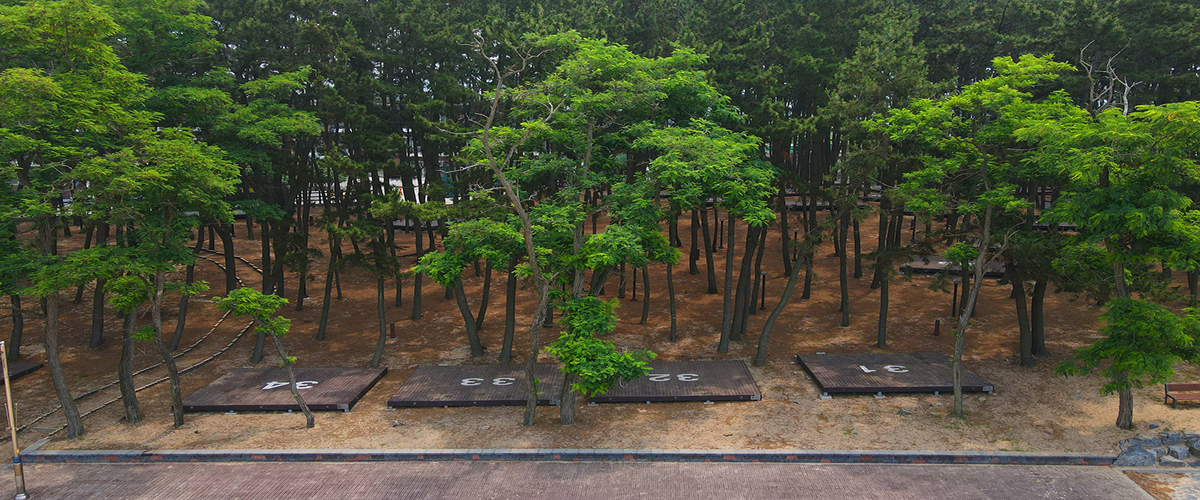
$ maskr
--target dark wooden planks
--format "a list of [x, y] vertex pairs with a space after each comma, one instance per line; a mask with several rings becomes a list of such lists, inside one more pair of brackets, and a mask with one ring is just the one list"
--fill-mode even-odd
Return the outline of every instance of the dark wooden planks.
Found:
[[[242, 368], [233, 370], [184, 399], [184, 411], [268, 411], [299, 410], [299, 406], [292, 397], [285, 368]], [[340, 410], [349, 411], [357, 401], [371, 389], [386, 372], [386, 368], [294, 368], [298, 389], [306, 404], [311, 410]]]
[[[919, 256], [900, 267], [903, 269], [909, 269], [912, 273], [921, 274], [939, 274], [945, 272], [960, 273], [961, 267], [941, 256]], [[1003, 276], [1005, 272], [1004, 266], [999, 263], [994, 263], [985, 270], [984, 276], [990, 278], [999, 278]]]
[[[809, 354], [796, 356], [797, 360], [812, 377], [824, 393], [939, 392], [953, 390], [949, 357], [943, 354], [931, 353], [864, 353], [860, 354]], [[994, 388], [992, 384], [978, 375], [963, 367], [962, 374], [962, 389], [967, 392], [992, 392]]]
[[[514, 406], [526, 404], [524, 367], [520, 365], [461, 365], [457, 366], [420, 366], [388, 400], [388, 407], [488, 406]], [[558, 365], [543, 364], [536, 367], [539, 392], [539, 404], [557, 404], [564, 378]]]
[[15, 380], [41, 368], [44, 365], [41, 363], [8, 363], [9, 380]]
[[626, 384], [619, 384], [604, 394], [590, 398], [592, 402], [601, 403], [683, 401], [748, 401], [761, 399], [761, 393], [744, 362], [739, 360], [726, 361], [699, 361], [649, 362], [651, 370], [649, 374]]

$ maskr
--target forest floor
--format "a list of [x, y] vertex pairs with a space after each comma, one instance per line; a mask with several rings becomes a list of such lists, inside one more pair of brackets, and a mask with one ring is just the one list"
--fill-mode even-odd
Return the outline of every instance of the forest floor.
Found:
[[[461, 317], [453, 300], [444, 300], [444, 289], [425, 280], [422, 320], [411, 322], [412, 279], [404, 281], [403, 307], [393, 307], [394, 284], [389, 283], [387, 321], [395, 321], [398, 338], [388, 341], [382, 360], [389, 373], [349, 412], [319, 412], [314, 429], [305, 429], [303, 415], [283, 413], [192, 413], [180, 429], [171, 428], [167, 383], [158, 384], [138, 393], [146, 421], [132, 426], [122, 422], [119, 401], [85, 417], [86, 435], [72, 440], [55, 433], [50, 449], [291, 448], [728, 448], [976, 450], [1113, 453], [1118, 440], [1153, 424], [1163, 428], [1200, 430], [1200, 408], [1164, 406], [1159, 386], [1135, 390], [1135, 432], [1115, 428], [1117, 397], [1100, 395], [1101, 377], [1056, 378], [1052, 367], [1098, 337], [1098, 309], [1089, 302], [1053, 292], [1046, 299], [1046, 338], [1051, 355], [1030, 369], [1017, 366], [1018, 333], [1010, 287], [986, 279], [975, 319], [966, 337], [965, 365], [995, 384], [995, 394], [967, 394], [965, 419], [951, 417], [951, 395], [839, 396], [825, 401], [792, 358], [796, 353], [874, 353], [879, 296], [864, 260], [863, 278], [850, 280], [851, 326], [839, 327], [838, 262], [828, 241], [819, 251], [811, 299], [801, 301], [799, 288], [774, 328], [766, 367], [750, 367], [764, 398], [756, 402], [579, 405], [577, 424], [560, 426], [555, 407], [539, 407], [535, 427], [520, 427], [522, 407], [486, 407], [386, 409], [386, 400], [420, 364], [496, 364], [503, 330], [505, 274], [495, 273], [488, 316], [480, 335], [490, 351], [482, 358], [470, 358]], [[679, 341], [668, 342], [669, 322], [664, 266], [652, 267], [649, 324], [639, 325], [644, 287], [639, 284], [638, 302], [627, 295], [617, 310], [622, 322], [607, 338], [623, 349], [651, 349], [663, 360], [740, 359], [751, 364], [760, 330], [785, 283], [778, 230], [771, 232], [762, 265], [768, 273], [768, 309], [751, 316], [747, 339], [732, 344], [729, 354], [717, 354], [723, 296], [706, 294], [703, 258], [698, 276], [688, 273], [689, 217], [679, 220], [685, 255], [676, 269]], [[294, 327], [284, 343], [302, 366], [368, 366], [377, 338], [374, 277], [351, 267], [342, 276], [343, 299], [332, 302], [328, 341], [315, 341], [326, 262], [318, 258], [303, 311], [285, 310]], [[950, 292], [930, 289], [933, 278], [916, 276], [892, 282], [888, 352], [952, 352]], [[63, 293], [61, 349], [67, 380], [76, 396], [116, 381], [120, 321], [108, 310], [104, 346], [87, 349], [91, 290], [80, 304], [71, 304], [73, 293]], [[19, 425], [58, 407], [46, 368], [14, 382]], [[254, 338], [248, 333], [211, 362], [182, 377], [183, 394], [188, 395], [233, 369], [247, 365]], [[248, 321], [231, 317], [177, 362], [183, 369], [211, 356], [235, 338]], [[195, 344], [222, 315], [212, 303], [192, 302], [182, 346]], [[518, 323], [513, 362], [523, 360], [534, 295], [524, 286], [518, 293]], [[27, 320], [22, 362], [44, 362], [41, 320]], [[57, 411], [20, 434], [24, 445], [59, 429], [64, 421]], [[260, 241], [246, 239], [245, 224], [237, 222], [236, 254], [260, 266]], [[212, 262], [200, 259], [196, 274], [214, 287], [201, 298], [224, 293], [222, 271]], [[79, 401], [84, 413], [118, 397], [115, 386]], [[477, 309], [483, 280], [468, 270], [463, 281], [472, 307]], [[160, 360], [151, 344], [139, 341], [135, 367], [155, 365]], [[875, 248], [875, 221], [862, 223], [863, 253]], [[1198, 381], [1200, 373], [1196, 366], [1180, 365], [1175, 381]], [[237, 272], [247, 285], [258, 287], [262, 278], [241, 262]], [[412, 234], [397, 231], [398, 243], [410, 262], [414, 251]], [[160, 367], [136, 378], [139, 387], [165, 376]], [[83, 236], [77, 232], [60, 244], [63, 250], [81, 247]], [[323, 234], [313, 229], [310, 245], [328, 251]], [[169, 298], [164, 318], [174, 318], [178, 298]], [[286, 293], [295, 304], [296, 278], [290, 274]], [[277, 366], [279, 359], [269, 350], [260, 366]], [[725, 250], [716, 255], [717, 276], [722, 278]], [[545, 345], [557, 337], [557, 327], [542, 333]], [[942, 336], [930, 336], [935, 319], [942, 320]], [[615, 276], [607, 289], [610, 297], [618, 290]]]

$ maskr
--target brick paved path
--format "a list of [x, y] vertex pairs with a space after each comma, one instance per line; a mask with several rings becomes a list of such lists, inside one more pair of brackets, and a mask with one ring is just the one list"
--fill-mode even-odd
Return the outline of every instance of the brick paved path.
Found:
[[[1104, 467], [905, 465], [864, 465], [675, 463], [440, 462], [436, 463], [211, 463], [149, 464], [33, 464], [25, 473], [32, 499], [243, 499], [252, 500], [327, 498], [370, 499], [444, 498], [449, 499], [585, 499], [676, 498], [689, 500], [760, 498], [925, 500], [934, 498], [1019, 500], [1028, 499], [1093, 499], [1148, 500], [1152, 499], [1119, 471]], [[0, 497], [12, 491], [11, 475], [0, 478]]]

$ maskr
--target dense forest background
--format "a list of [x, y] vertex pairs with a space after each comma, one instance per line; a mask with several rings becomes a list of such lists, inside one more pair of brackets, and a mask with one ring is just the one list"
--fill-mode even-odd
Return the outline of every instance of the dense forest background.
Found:
[[[458, 278], [472, 264], [533, 280], [541, 309], [561, 308], [580, 319], [551, 351], [564, 360], [581, 351], [574, 387], [585, 394], [637, 371], [645, 359], [606, 351], [592, 336], [611, 328], [600, 294], [609, 273], [666, 264], [669, 277], [684, 241], [674, 226], [682, 215], [702, 224], [710, 293], [718, 293], [711, 244], [727, 244], [721, 353], [744, 333], [759, 273], [750, 264], [770, 229], [778, 231], [790, 285], [777, 308], [783, 308], [811, 249], [829, 239], [841, 258], [843, 326], [850, 321], [846, 274], [862, 275], [864, 257], [882, 294], [878, 346], [886, 347], [886, 285], [898, 262], [935, 248], [899, 245], [905, 212], [946, 221], [948, 257], [963, 264], [963, 304], [969, 313], [988, 260], [1007, 261], [1022, 320], [1022, 364], [1045, 350], [1038, 323], [1048, 280], [1098, 301], [1165, 296], [1162, 272], [1185, 270], [1195, 296], [1197, 258], [1184, 248], [1196, 237], [1185, 201], [1196, 195], [1195, 156], [1195, 125], [1195, 107], [1169, 107], [1200, 98], [1200, 1], [548, 1], [544, 2], [63, 0], [0, 3], [0, 152], [5, 160], [3, 271], [0, 286], [12, 305], [11, 358], [19, 358], [23, 313], [57, 317], [60, 293], [94, 301], [93, 348], [103, 341], [105, 304], [124, 316], [125, 343], [151, 339], [167, 365], [180, 340], [192, 278], [171, 282], [177, 267], [193, 265], [206, 236], [229, 245], [237, 214], [262, 243], [263, 293], [286, 296], [304, 308], [313, 259], [328, 259], [324, 306], [340, 266], [365, 268], [378, 277], [380, 341], [371, 364], [378, 366], [383, 347], [385, 286], [412, 287], [412, 320], [421, 318], [421, 282], [432, 278], [459, 302], [473, 354], [482, 354], [473, 317]], [[1139, 213], [1171, 212], [1140, 226], [1084, 223], [1114, 205], [1097, 194], [1111, 187], [1162, 196], [1116, 203]], [[57, 359], [57, 323], [49, 321], [46, 334], [47, 361], [74, 436], [82, 431]], [[859, 248], [858, 227], [868, 214], [879, 214], [879, 241], [870, 255]], [[396, 228], [416, 229], [417, 268], [397, 255]], [[87, 250], [60, 256], [56, 238], [73, 230], [87, 233]], [[178, 294], [181, 313], [175, 333], [163, 332], [162, 301]], [[799, 228], [788, 227], [788, 196], [805, 205]], [[1114, 155], [1111, 170], [1088, 151], [1106, 140]], [[225, 257], [227, 294], [237, 287], [233, 252]], [[135, 327], [139, 306], [153, 313], [149, 331]], [[1121, 392], [1142, 372], [1112, 374]], [[329, 235], [329, 249], [309, 242], [313, 227]], [[1077, 228], [1077, 234], [1032, 230], [1035, 224]], [[1062, 195], [1075, 217], [1047, 208]], [[734, 241], [745, 240], [735, 286]], [[252, 362], [260, 361], [268, 332], [260, 331]], [[532, 365], [544, 312], [533, 321]], [[693, 230], [690, 272], [696, 273], [699, 247]], [[502, 362], [512, 354], [510, 310]], [[772, 319], [759, 338], [759, 360], [764, 356]], [[602, 234], [594, 224], [602, 212], [611, 222]], [[1128, 305], [1127, 316], [1153, 313]], [[607, 375], [590, 380], [599, 361]]]

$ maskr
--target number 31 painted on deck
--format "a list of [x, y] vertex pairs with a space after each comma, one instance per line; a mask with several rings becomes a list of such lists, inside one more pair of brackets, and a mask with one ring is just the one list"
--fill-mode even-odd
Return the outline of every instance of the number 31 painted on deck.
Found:
[[[905, 366], [899, 365], [886, 365], [882, 368], [891, 373], [905, 373], [909, 371]], [[872, 373], [878, 371], [878, 370], [869, 369], [861, 364], [859, 367], [864, 373]]]

